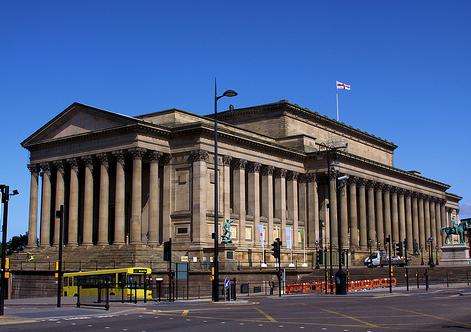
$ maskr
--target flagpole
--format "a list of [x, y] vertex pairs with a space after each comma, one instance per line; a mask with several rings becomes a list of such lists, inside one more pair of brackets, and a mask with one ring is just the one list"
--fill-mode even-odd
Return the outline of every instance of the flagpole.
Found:
[[336, 109], [337, 121], [339, 121], [339, 95], [337, 90], [336, 95]]

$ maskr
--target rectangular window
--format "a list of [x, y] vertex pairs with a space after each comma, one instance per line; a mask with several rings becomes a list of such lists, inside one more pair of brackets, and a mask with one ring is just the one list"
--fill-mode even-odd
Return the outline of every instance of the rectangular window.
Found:
[[281, 239], [280, 226], [278, 225], [274, 225], [273, 233], [273, 237], [274, 239], [279, 238]]
[[186, 234], [188, 234], [188, 228], [186, 227], [177, 227], [177, 234], [181, 235]]
[[245, 240], [247, 241], [251, 241], [249, 242], [253, 241], [253, 228], [250, 224], [250, 226], [246, 226], [245, 229]]
[[237, 239], [238, 237], [238, 231], [237, 233], [238, 228], [237, 225], [231, 225], [231, 238], [233, 239]]
[[304, 228], [299, 228], [298, 230], [297, 239], [297, 243], [302, 247], [304, 247]]

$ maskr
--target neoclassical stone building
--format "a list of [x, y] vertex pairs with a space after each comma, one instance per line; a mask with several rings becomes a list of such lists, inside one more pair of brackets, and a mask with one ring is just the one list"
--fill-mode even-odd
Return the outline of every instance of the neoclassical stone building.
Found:
[[[236, 258], [242, 262], [260, 262], [262, 247], [260, 233], [263, 229], [266, 249], [279, 236], [286, 245], [287, 234], [291, 234], [294, 259], [311, 261], [316, 247], [348, 248], [355, 253], [366, 253], [370, 247], [384, 247], [385, 238], [390, 234], [394, 242], [406, 239], [411, 252], [415, 241], [425, 250], [427, 239], [431, 237], [436, 247], [443, 243], [440, 228], [449, 224], [452, 216], [457, 214], [460, 197], [448, 192], [450, 185], [422, 176], [419, 172], [397, 169], [393, 164], [395, 144], [287, 101], [219, 112], [219, 135], [220, 223], [226, 218], [234, 219], [232, 236], [236, 247]], [[90, 252], [108, 247], [120, 248], [125, 251], [142, 246], [159, 252], [163, 241], [172, 238], [175, 248], [194, 257], [199, 261], [208, 261], [211, 255], [214, 209], [213, 121], [211, 116], [201, 116], [177, 109], [172, 109], [131, 117], [80, 104], [75, 102], [21, 143], [30, 153], [29, 169], [31, 173], [29, 223], [29, 246], [32, 251], [39, 233], [39, 251], [58, 245], [59, 225], [54, 212], [63, 203], [65, 207], [65, 248], [87, 247]], [[342, 141], [347, 147], [334, 153], [325, 148]], [[285, 249], [284, 261], [291, 260], [291, 250]], [[337, 180], [341, 175], [348, 175], [348, 180]]]

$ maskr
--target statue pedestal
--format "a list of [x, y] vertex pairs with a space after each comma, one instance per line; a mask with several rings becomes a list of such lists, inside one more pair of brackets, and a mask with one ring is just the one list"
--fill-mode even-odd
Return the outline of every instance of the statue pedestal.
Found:
[[225, 244], [221, 243], [220, 245], [219, 243], [219, 255], [220, 261], [225, 262], [225, 261], [232, 262], [236, 261], [235, 250], [236, 252], [237, 247], [233, 244]]
[[441, 247], [442, 252], [442, 256], [440, 260], [440, 265], [447, 266], [454, 266], [471, 265], [471, 261], [469, 253], [469, 247], [464, 244], [456, 244], [452, 245], [445, 245]]

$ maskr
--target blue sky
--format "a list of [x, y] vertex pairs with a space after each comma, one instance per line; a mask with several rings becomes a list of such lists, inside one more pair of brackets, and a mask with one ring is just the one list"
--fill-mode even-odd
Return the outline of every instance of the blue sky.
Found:
[[471, 100], [469, 91], [471, 48], [471, 1], [235, 1], [115, 1], [10, 1], [3, 4], [0, 14], [0, 110], [2, 126], [0, 181], [20, 190], [22, 195], [11, 200], [9, 236], [27, 230], [29, 176], [26, 167], [28, 155], [20, 146], [21, 141], [72, 102], [77, 101], [131, 115], [177, 107], [201, 114], [211, 113], [212, 80], [216, 75], [221, 88], [233, 88], [240, 95], [230, 101], [238, 107], [287, 99], [329, 116], [335, 117], [335, 80], [351, 82], [353, 91], [341, 96], [341, 120], [399, 144], [395, 157], [395, 166], [406, 169], [419, 169], [424, 175], [452, 184], [452, 191], [463, 196], [461, 217], [471, 216], [470, 145]]

